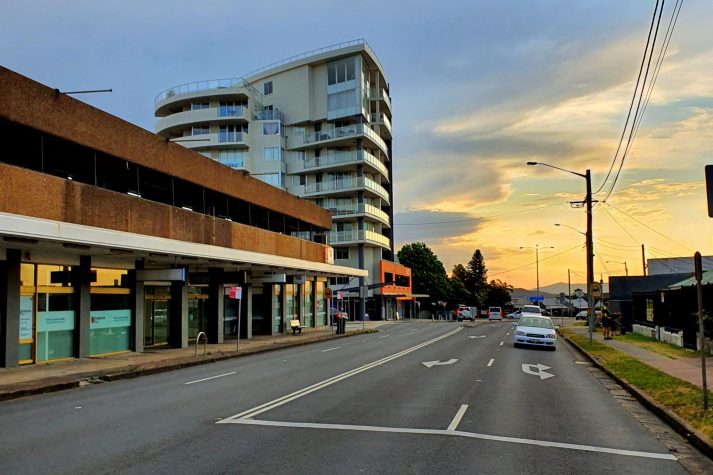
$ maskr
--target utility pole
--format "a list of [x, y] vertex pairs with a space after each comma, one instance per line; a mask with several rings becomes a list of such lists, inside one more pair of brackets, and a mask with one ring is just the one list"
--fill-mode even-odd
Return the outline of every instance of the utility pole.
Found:
[[708, 410], [708, 396], [707, 383], [706, 360], [706, 350], [704, 330], [703, 317], [702, 284], [701, 285], [702, 275], [702, 260], [700, 252], [696, 252], [694, 255], [694, 264], [697, 295], [699, 327], [699, 343], [701, 354], [702, 383], [703, 393], [703, 400], [704, 410]]
[[642, 265], [643, 271], [643, 275], [646, 276], [647, 274], [647, 266], [645, 256], [645, 246], [643, 243], [641, 246]]
[[587, 262], [587, 288], [589, 304], [589, 344], [592, 345], [592, 336], [594, 329], [595, 315], [593, 305], [592, 283], [594, 282], [593, 249], [592, 214], [591, 172], [588, 168], [585, 173], [586, 187], [586, 211], [587, 219], [586, 240]]
[[[572, 296], [571, 289], [571, 280], [570, 269], [568, 269], [568, 298], [570, 301], [570, 305], [571, 303]], [[570, 317], [571, 315], [571, 311], [572, 309], [570, 307]]]

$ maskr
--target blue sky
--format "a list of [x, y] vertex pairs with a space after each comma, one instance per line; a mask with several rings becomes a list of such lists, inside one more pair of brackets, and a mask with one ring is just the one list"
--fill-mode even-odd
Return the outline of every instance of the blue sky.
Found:
[[[242, 1], [168, 2], [24, 1], [6, 0], [0, 20], [0, 64], [49, 86], [67, 89], [113, 88], [113, 93], [80, 97], [91, 104], [152, 131], [154, 95], [172, 85], [204, 79], [234, 77], [298, 53], [356, 38], [365, 38], [378, 55], [390, 82], [393, 105], [396, 230], [397, 242], [426, 241], [450, 269], [455, 263], [465, 263], [476, 248], [482, 249], [492, 277], [534, 288], [533, 256], [519, 250], [519, 246], [554, 245], [553, 255], [576, 246], [580, 235], [552, 226], [559, 221], [582, 230], [585, 216], [565, 203], [583, 197], [583, 181], [570, 175], [523, 165], [526, 160], [542, 161], [578, 171], [592, 168], [595, 187], [602, 181], [621, 132], [652, 13], [654, 1], [420, 1], [404, 2]], [[619, 184], [609, 203], [623, 212], [602, 204], [595, 213], [595, 235], [619, 245], [617, 249], [600, 249], [596, 274], [615, 274], [620, 270], [605, 261], [638, 261], [641, 242], [660, 250], [659, 256], [689, 254], [695, 249], [711, 255], [713, 229], [706, 215], [702, 168], [713, 155], [713, 87], [709, 80], [713, 65], [712, 2], [686, 2], [683, 7], [664, 66]], [[565, 280], [567, 267], [583, 273], [584, 253], [578, 248], [548, 259], [541, 269], [541, 284]], [[409, 223], [452, 222], [439, 225], [405, 226]], [[668, 0], [663, 25], [675, 2]], [[628, 216], [642, 220], [657, 232], [639, 224]]]

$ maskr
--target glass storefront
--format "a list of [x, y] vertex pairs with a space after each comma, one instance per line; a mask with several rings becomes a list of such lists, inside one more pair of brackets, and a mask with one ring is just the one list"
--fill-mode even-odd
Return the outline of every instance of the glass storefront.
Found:
[[64, 358], [70, 358], [74, 356], [74, 331], [75, 327], [74, 294], [73, 287], [64, 287], [38, 286], [36, 319], [37, 325], [37, 334], [36, 361], [40, 362]]
[[303, 316], [304, 318], [303, 323], [306, 327], [310, 328], [314, 326], [313, 314], [314, 310], [313, 281], [306, 281], [302, 287]]
[[124, 270], [104, 269], [92, 269], [96, 274], [96, 281], [91, 283], [90, 293], [91, 297], [90, 308], [89, 352], [91, 356], [125, 351], [129, 351], [131, 346], [131, 319], [130, 288], [121, 286], [126, 284], [124, 277], [128, 272]]
[[285, 309], [284, 316], [286, 324], [286, 328], [289, 328], [289, 322], [294, 319], [298, 319], [297, 311], [298, 309], [296, 299], [296, 284], [284, 284], [285, 294]]
[[274, 284], [272, 287], [272, 305], [273, 325], [273, 333], [283, 333], [283, 328], [282, 301], [282, 285], [278, 284]]
[[151, 346], [166, 345], [168, 340], [169, 330], [170, 287], [158, 286], [146, 286], [145, 291], [144, 326], [144, 342], [145, 346]]
[[207, 332], [207, 304], [209, 296], [203, 292], [202, 288], [189, 287], [188, 292], [188, 300], [187, 304], [188, 308], [188, 339], [195, 339], [200, 332]]
[[316, 326], [327, 326], [327, 303], [324, 297], [325, 282], [321, 281], [315, 282], [315, 296], [317, 305], [316, 318]]

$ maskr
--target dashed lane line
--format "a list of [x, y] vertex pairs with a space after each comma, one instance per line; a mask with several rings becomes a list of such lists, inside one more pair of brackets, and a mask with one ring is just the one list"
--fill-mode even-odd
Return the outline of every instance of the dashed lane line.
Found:
[[186, 385], [189, 385], [214, 379], [215, 379], [231, 375], [237, 373], [237, 371], [233, 371], [228, 373], [227, 373], [209, 377], [196, 380], [183, 383]]
[[491, 367], [495, 360], [494, 359], [490, 359], [490, 360], [487, 365], [489, 367]]

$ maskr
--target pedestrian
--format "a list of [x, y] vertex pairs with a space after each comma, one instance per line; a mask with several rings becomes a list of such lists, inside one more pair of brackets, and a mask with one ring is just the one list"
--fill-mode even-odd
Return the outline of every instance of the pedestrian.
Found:
[[608, 304], [604, 303], [602, 310], [602, 324], [604, 339], [609, 340], [613, 339], [613, 333], [612, 329], [613, 323], [611, 315], [608, 308]]

